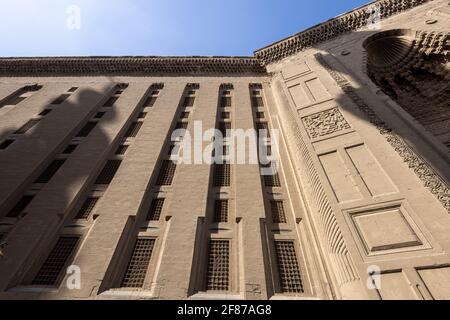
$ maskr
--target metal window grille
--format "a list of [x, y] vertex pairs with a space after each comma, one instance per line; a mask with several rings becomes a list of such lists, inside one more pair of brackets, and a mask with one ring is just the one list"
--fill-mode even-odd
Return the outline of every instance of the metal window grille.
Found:
[[230, 244], [228, 240], [209, 240], [208, 260], [207, 271], [206, 288], [207, 290], [216, 291], [228, 291], [230, 287], [229, 274], [230, 265], [229, 267], [230, 253]]
[[165, 199], [163, 198], [156, 198], [152, 200], [150, 208], [148, 212], [146, 220], [149, 221], [159, 221], [162, 211]]
[[221, 223], [228, 222], [228, 200], [217, 200], [215, 201], [214, 218], [214, 222]]
[[273, 223], [287, 223], [287, 221], [284, 206], [283, 201], [271, 201], [271, 207], [272, 219]]
[[95, 184], [102, 184], [106, 185], [110, 184], [121, 164], [122, 160], [108, 160], [103, 169], [97, 178]]
[[278, 173], [273, 175], [265, 175], [264, 178], [264, 182], [266, 187], [281, 187], [281, 184]]
[[115, 155], [116, 154], [117, 155], [124, 155], [128, 149], [130, 147], [127, 145], [120, 145], [116, 151]]
[[173, 180], [176, 168], [176, 164], [172, 161], [168, 160], [164, 160], [161, 166], [161, 167], [157, 181], [157, 185], [162, 186], [166, 186], [171, 185]]
[[230, 186], [231, 178], [231, 169], [230, 164], [215, 164], [214, 183], [215, 187], [228, 187]]
[[48, 183], [51, 179], [65, 162], [67, 160], [63, 159], [57, 159], [52, 162], [40, 176], [36, 179], [35, 183]]
[[142, 122], [133, 122], [130, 126], [125, 134], [125, 136], [126, 138], [131, 137], [136, 137], [138, 133], [142, 126]]
[[88, 197], [85, 201], [80, 209], [77, 214], [75, 218], [78, 219], [88, 219], [90, 215], [94, 209], [99, 199], [99, 197]]
[[295, 251], [294, 242], [290, 241], [275, 241], [275, 249], [279, 273], [281, 289], [283, 293], [303, 293], [304, 291], [303, 283], [299, 265]]
[[139, 288], [143, 286], [147, 272], [152, 253], [154, 248], [155, 243], [155, 239], [145, 238], [137, 238], [122, 281], [121, 287], [134, 288]]
[[77, 237], [60, 237], [44, 263], [41, 267], [39, 271], [32, 282], [33, 285], [43, 285], [54, 286], [67, 263], [77, 245], [79, 238]]

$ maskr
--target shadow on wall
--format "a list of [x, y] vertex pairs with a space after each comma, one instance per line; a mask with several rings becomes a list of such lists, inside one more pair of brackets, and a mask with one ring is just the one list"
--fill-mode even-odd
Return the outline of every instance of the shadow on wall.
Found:
[[[0, 209], [0, 231], [2, 247], [2, 255], [0, 259], [0, 292], [24, 284], [30, 284], [54, 244], [66, 225], [73, 224], [75, 207], [79, 207], [85, 200], [85, 188], [89, 188], [96, 177], [93, 173], [100, 171], [106, 157], [114, 151], [111, 139], [102, 128], [105, 124], [115, 121], [117, 115], [116, 105], [106, 107], [105, 103], [119, 89], [111, 84], [112, 91], [101, 92], [91, 89], [78, 89], [72, 94], [77, 96], [77, 102], [68, 99], [60, 104], [43, 105], [41, 112], [45, 109], [52, 110], [47, 113], [31, 128], [0, 128], [0, 137], [14, 137], [14, 142], [5, 149], [0, 151], [0, 184], [3, 194]], [[52, 130], [53, 126], [68, 130]], [[45, 296], [45, 292], [36, 296]], [[13, 108], [7, 112], [15, 112]], [[24, 131], [22, 134], [12, 134]]]
[[[416, 32], [409, 30], [391, 30], [382, 32], [363, 32], [362, 39], [366, 39], [363, 45], [366, 54], [360, 63], [367, 73], [361, 76], [356, 73], [351, 75], [341, 58], [330, 52], [315, 54], [316, 61], [322, 65], [344, 93], [335, 99], [342, 109], [373, 125], [397, 152], [447, 210], [450, 212], [450, 167], [450, 66], [449, 44], [450, 35], [432, 33]], [[348, 51], [341, 51], [342, 56], [353, 55]], [[372, 85], [374, 93], [365, 89]]]

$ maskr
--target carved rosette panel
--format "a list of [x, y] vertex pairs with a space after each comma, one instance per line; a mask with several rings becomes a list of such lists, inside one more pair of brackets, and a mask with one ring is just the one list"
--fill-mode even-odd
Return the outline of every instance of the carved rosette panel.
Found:
[[325, 136], [344, 130], [351, 128], [349, 124], [345, 119], [339, 109], [336, 106], [335, 108], [310, 115], [302, 118], [304, 125], [311, 139], [319, 138]]

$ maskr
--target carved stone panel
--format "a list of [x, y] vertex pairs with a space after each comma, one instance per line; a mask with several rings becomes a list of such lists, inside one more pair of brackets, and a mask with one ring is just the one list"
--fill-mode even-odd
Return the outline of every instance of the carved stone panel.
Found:
[[307, 116], [302, 119], [305, 127], [310, 137], [310, 138], [314, 139], [329, 135], [347, 129], [351, 129], [351, 127], [337, 107]]

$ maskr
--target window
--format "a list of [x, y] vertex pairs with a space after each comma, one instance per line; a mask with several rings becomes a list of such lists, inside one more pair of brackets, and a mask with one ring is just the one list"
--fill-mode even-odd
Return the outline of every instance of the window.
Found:
[[221, 108], [231, 107], [231, 97], [221, 97], [220, 100], [220, 104]]
[[7, 217], [19, 217], [19, 216], [26, 208], [30, 203], [33, 200], [34, 196], [30, 195], [24, 195], [19, 201], [9, 212], [6, 216]]
[[77, 144], [71, 144], [69, 145], [68, 145], [64, 151], [61, 153], [65, 154], [69, 154], [73, 153], [78, 146]]
[[40, 119], [31, 119], [24, 125], [19, 129], [14, 132], [14, 134], [23, 134], [30, 130], [32, 128], [38, 123], [40, 122]]
[[128, 129], [124, 136], [125, 137], [127, 138], [132, 137], [136, 137], [139, 131], [142, 126], [142, 122], [133, 122]]
[[265, 122], [257, 122], [256, 125], [256, 129], [258, 130], [257, 135], [258, 133], [258, 136], [262, 135], [266, 137], [270, 138], [270, 133], [268, 128], [268, 124]]
[[180, 119], [181, 117], [181, 119], [185, 119], [189, 118], [189, 114], [191, 113], [187, 112], [182, 112], [181, 115]]
[[143, 286], [147, 272], [152, 253], [154, 248], [155, 243], [155, 239], [145, 238], [137, 238], [130, 258], [122, 281], [121, 287], [134, 288], [139, 288]]
[[215, 202], [214, 215], [214, 222], [219, 223], [223, 223], [228, 222], [228, 200], [216, 200]]
[[68, 260], [72, 255], [80, 238], [76, 237], [60, 237], [52, 250], [32, 282], [33, 285], [55, 286], [64, 268], [67, 264]]
[[278, 174], [273, 174], [275, 175], [264, 175], [264, 182], [266, 187], [281, 187], [280, 179], [279, 178]]
[[149, 221], [159, 221], [162, 211], [165, 199], [163, 198], [156, 198], [152, 200], [150, 208], [148, 212], [146, 220]]
[[55, 100], [50, 104], [55, 105], [61, 104], [70, 97], [70, 94], [63, 94]]
[[195, 101], [195, 97], [186, 97], [184, 101], [184, 102], [183, 106], [186, 107], [191, 107], [193, 106]]
[[230, 119], [230, 112], [222, 112], [222, 119]]
[[88, 197], [85, 201], [80, 209], [77, 214], [75, 218], [76, 219], [88, 219], [90, 215], [95, 207], [99, 199], [99, 197]]
[[7, 99], [2, 103], [0, 103], [0, 108], [1, 108], [8, 105], [11, 106], [19, 104], [21, 102], [26, 99], [26, 97], [22, 97], [18, 94], [14, 95], [14, 96]]
[[9, 146], [15, 142], [15, 140], [13, 139], [7, 139], [0, 143], [0, 150], [4, 150], [8, 148]]
[[176, 167], [175, 163], [169, 160], [164, 160], [161, 167], [157, 181], [157, 185], [162, 186], [166, 186], [171, 185], [173, 180], [176, 168]]
[[34, 183], [40, 183], [40, 184], [44, 183], [48, 183], [51, 179], [65, 162], [67, 160], [63, 159], [56, 159], [58, 160], [54, 160], [38, 178]]
[[106, 102], [104, 105], [104, 107], [112, 107], [119, 98], [120, 97], [110, 97]]
[[144, 103], [143, 107], [153, 107], [157, 99], [157, 97], [148, 97]]
[[229, 270], [230, 248], [230, 244], [228, 240], [209, 240], [208, 260], [207, 271], [206, 290], [219, 291], [229, 291]]
[[103, 117], [106, 113], [107, 112], [98, 112], [95, 116], [94, 118], [99, 119]]
[[97, 124], [97, 122], [88, 122], [80, 131], [76, 136], [77, 137], [87, 137], [92, 130], [94, 129]]
[[252, 107], [264, 107], [264, 105], [262, 97], [252, 97]]
[[273, 223], [287, 223], [285, 212], [284, 208], [283, 201], [271, 201], [271, 207], [272, 219]]
[[138, 115], [138, 119], [142, 119], [146, 118], [147, 114], [147, 112], [140, 112]]
[[181, 129], [185, 129], [186, 130], [188, 126], [188, 122], [178, 122], [175, 128], [175, 130]]
[[73, 87], [69, 89], [68, 92], [72, 92], [71, 93], [75, 92], [78, 88], [79, 87]]
[[129, 147], [128, 145], [122, 145], [117, 148], [119, 149], [117, 149], [115, 154], [118, 155], [124, 155]]
[[293, 241], [275, 241], [275, 250], [278, 267], [280, 282], [281, 289], [283, 293], [304, 293], [303, 283]]
[[214, 178], [214, 185], [217, 187], [229, 187], [230, 185], [230, 175], [231, 171], [230, 164], [215, 164], [214, 167], [215, 167]]
[[230, 135], [231, 123], [229, 122], [220, 122], [219, 125], [219, 131], [222, 133], [223, 137], [226, 137]]
[[103, 169], [97, 178], [95, 182], [95, 184], [101, 184], [106, 185], [110, 184], [121, 164], [122, 160], [108, 160]]
[[51, 112], [53, 110], [51, 109], [44, 109], [43, 111], [39, 113], [39, 116], [45, 116]]
[[256, 118], [259, 119], [264, 119], [265, 117], [265, 116], [264, 112], [256, 112]]
[[6, 234], [7, 233], [0, 233], [0, 244], [1, 244], [3, 239], [5, 238]]
[[35, 85], [31, 85], [33, 86], [28, 86], [24, 87], [17, 91], [12, 94], [12, 95], [1, 102], [0, 103], [0, 108], [4, 107], [5, 106], [13, 106], [18, 104], [24, 100], [28, 97], [31, 96], [32, 92], [39, 91], [42, 87], [43, 86]]

